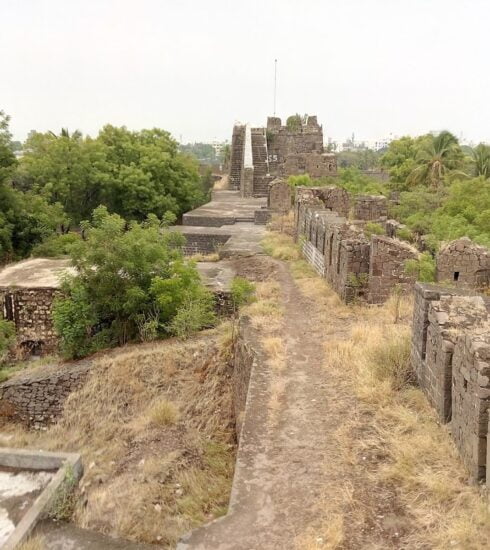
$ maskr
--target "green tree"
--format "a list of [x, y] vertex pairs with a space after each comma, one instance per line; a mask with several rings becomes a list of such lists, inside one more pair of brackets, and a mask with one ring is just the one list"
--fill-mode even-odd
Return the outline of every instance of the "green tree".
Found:
[[482, 176], [486, 178], [490, 178], [490, 146], [482, 143], [481, 143], [471, 150], [472, 168], [472, 176], [477, 177]]
[[445, 177], [449, 171], [461, 169], [463, 165], [464, 156], [460, 147], [457, 139], [454, 135], [447, 131], [443, 131], [437, 135], [423, 141], [417, 152], [415, 159], [415, 166], [408, 177], [406, 182], [412, 185], [425, 185], [431, 188], [436, 189], [440, 187]]
[[[120, 344], [136, 339], [147, 340], [149, 334], [158, 337], [170, 333], [172, 319], [185, 307], [187, 314], [182, 313], [180, 318], [188, 319], [190, 304], [195, 301], [201, 303], [200, 318], [203, 323], [212, 319], [211, 305], [212, 301], [200, 281], [199, 275], [194, 265], [183, 258], [180, 248], [183, 242], [183, 236], [165, 228], [156, 216], [152, 215], [143, 223], [131, 222], [128, 229], [126, 220], [115, 214], [110, 215], [105, 207], [99, 207], [94, 212], [91, 222], [82, 224], [87, 238], [71, 245], [70, 254], [78, 276], [67, 279], [64, 286], [66, 297], [56, 302], [54, 308], [55, 327], [60, 336], [62, 351], [69, 356], [79, 356], [87, 354], [101, 346]], [[203, 307], [204, 301], [208, 304], [208, 311]]]
[[430, 138], [426, 136], [422, 136], [418, 138], [414, 138], [407, 136], [400, 138], [389, 143], [388, 150], [381, 156], [380, 163], [382, 167], [389, 169], [391, 185], [394, 189], [402, 190], [406, 189], [406, 183], [407, 179], [416, 166], [415, 160], [419, 148], [422, 142]]

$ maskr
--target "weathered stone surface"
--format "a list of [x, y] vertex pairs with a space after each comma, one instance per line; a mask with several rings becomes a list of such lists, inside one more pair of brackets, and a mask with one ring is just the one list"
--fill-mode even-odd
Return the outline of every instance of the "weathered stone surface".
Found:
[[387, 206], [388, 202], [385, 196], [377, 195], [357, 195], [354, 200], [354, 218], [358, 220], [375, 221], [383, 219], [385, 220], [387, 215]]
[[87, 361], [45, 367], [16, 377], [0, 385], [0, 418], [21, 422], [30, 427], [41, 428], [55, 422], [63, 410], [64, 403], [69, 394], [79, 387], [85, 380], [91, 367], [91, 362]]
[[384, 236], [372, 235], [371, 242], [369, 278], [368, 301], [371, 303], [378, 304], [386, 301], [395, 287], [399, 287], [403, 293], [412, 288], [415, 281], [415, 277], [407, 274], [405, 267], [406, 260], [417, 259], [419, 254], [416, 249], [404, 242]]
[[490, 322], [485, 322], [479, 327], [464, 331], [458, 336], [455, 346], [453, 358], [452, 409], [452, 426], [451, 433], [462, 458], [472, 477], [475, 481], [485, 479], [486, 474], [487, 452], [488, 417], [490, 405], [490, 385], [488, 375], [490, 371]]
[[269, 184], [268, 201], [267, 205], [270, 210], [281, 213], [287, 213], [291, 208], [291, 187], [285, 180], [277, 178], [275, 179]]
[[448, 282], [454, 285], [482, 290], [487, 289], [490, 285], [490, 250], [484, 247], [473, 243], [470, 239], [465, 237], [451, 242], [442, 248], [438, 254], [436, 260], [436, 274], [438, 282]]

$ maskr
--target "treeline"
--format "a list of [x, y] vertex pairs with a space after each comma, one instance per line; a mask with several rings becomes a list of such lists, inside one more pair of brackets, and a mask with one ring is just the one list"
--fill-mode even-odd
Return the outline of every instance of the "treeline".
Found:
[[[394, 198], [389, 215], [408, 226], [403, 235], [409, 240], [417, 242], [433, 253], [439, 248], [441, 242], [467, 236], [479, 243], [490, 247], [490, 146], [481, 143], [474, 148], [460, 145], [456, 137], [449, 132], [445, 131], [435, 135], [430, 134], [414, 138], [405, 137], [392, 141], [387, 149], [379, 158], [377, 166], [389, 172], [389, 181], [374, 180], [353, 167], [339, 170], [339, 178], [324, 178], [323, 183], [342, 186], [353, 194], [381, 194]], [[291, 178], [293, 185], [304, 185], [308, 182], [304, 175]]]
[[[168, 132], [157, 128], [139, 131], [131, 131], [124, 127], [105, 126], [95, 139], [77, 132], [70, 133], [63, 129], [60, 134], [33, 132], [23, 145], [23, 155], [18, 159], [14, 153], [16, 146], [9, 131], [9, 117], [0, 110], [0, 263], [28, 256], [39, 245], [59, 233], [67, 234], [74, 229], [78, 230], [81, 222], [90, 218], [93, 210], [102, 205], [128, 222], [143, 222], [151, 213], [169, 224], [185, 212], [205, 202], [206, 194], [196, 159], [180, 151], [177, 143]], [[72, 237], [63, 239], [68, 242]]]

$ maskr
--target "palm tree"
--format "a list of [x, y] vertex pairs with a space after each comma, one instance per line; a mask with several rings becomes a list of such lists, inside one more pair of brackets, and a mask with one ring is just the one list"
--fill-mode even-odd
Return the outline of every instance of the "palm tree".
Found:
[[490, 178], [490, 146], [481, 143], [473, 149], [471, 153], [473, 164], [473, 173], [474, 177], [483, 176], [486, 178]]
[[408, 183], [414, 185], [425, 185], [434, 188], [438, 188], [441, 184], [446, 174], [450, 171], [460, 168], [462, 164], [463, 155], [457, 139], [454, 135], [447, 131], [443, 131], [436, 136], [430, 136], [422, 145], [416, 155], [415, 161], [416, 166], [407, 179]]

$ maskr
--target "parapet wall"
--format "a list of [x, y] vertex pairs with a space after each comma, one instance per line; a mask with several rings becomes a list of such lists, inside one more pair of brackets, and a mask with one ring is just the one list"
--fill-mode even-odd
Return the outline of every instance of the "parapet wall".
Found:
[[490, 402], [490, 323], [489, 318], [490, 300], [468, 290], [418, 283], [415, 286], [415, 298], [412, 334], [411, 361], [419, 383], [442, 423], [451, 423], [451, 435], [473, 480], [479, 481], [486, 479], [489, 486], [490, 456], [489, 418]]

